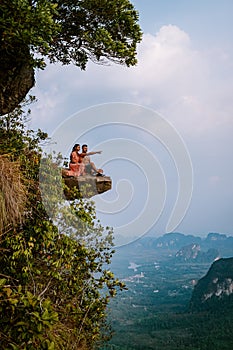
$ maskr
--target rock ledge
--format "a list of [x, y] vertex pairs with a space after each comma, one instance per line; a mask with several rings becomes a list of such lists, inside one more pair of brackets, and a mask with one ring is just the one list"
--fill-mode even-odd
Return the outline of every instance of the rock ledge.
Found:
[[[80, 198], [89, 198], [99, 194], [101, 194], [109, 190], [111, 190], [112, 186], [112, 181], [110, 177], [108, 176], [96, 176], [88, 175], [76, 177], [72, 177], [63, 175], [63, 179], [65, 183], [69, 190], [64, 191], [66, 199], [69, 200]], [[75, 190], [75, 187], [78, 191], [79, 192], [74, 194], [69, 191], [70, 190]]]

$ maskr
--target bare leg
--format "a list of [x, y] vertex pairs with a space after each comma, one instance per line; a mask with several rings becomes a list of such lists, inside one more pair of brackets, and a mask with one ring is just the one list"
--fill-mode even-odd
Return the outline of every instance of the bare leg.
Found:
[[97, 173], [101, 173], [102, 175], [103, 171], [102, 169], [97, 169], [94, 163], [92, 162], [90, 163], [93, 170]]

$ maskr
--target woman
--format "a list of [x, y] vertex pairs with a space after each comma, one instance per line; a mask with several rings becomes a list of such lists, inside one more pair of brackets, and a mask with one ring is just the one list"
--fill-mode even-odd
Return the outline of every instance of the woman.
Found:
[[70, 161], [69, 165], [68, 176], [76, 176], [84, 175], [84, 171], [85, 169], [84, 164], [79, 161], [81, 160], [79, 154], [80, 148], [80, 144], [75, 144], [70, 155]]

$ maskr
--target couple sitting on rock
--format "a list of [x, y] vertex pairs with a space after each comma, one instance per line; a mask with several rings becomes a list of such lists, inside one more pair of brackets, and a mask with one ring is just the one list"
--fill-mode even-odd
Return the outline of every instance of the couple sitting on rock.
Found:
[[90, 155], [99, 154], [103, 151], [89, 152], [88, 151], [88, 147], [86, 144], [82, 145], [82, 153], [79, 153], [80, 149], [80, 145], [79, 144], [75, 144], [72, 150], [70, 157], [69, 169], [67, 175], [70, 176], [80, 176], [89, 174], [90, 175], [103, 176], [103, 170], [101, 169], [97, 169], [95, 165], [90, 159]]

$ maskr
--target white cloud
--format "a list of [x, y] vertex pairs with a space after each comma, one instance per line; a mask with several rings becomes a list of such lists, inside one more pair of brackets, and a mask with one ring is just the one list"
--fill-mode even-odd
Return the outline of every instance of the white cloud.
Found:
[[[129, 68], [114, 65], [106, 67], [89, 64], [86, 73], [73, 66], [63, 67], [59, 65], [49, 65], [45, 71], [38, 73], [37, 82], [34, 92], [40, 100], [33, 108], [34, 125], [51, 132], [70, 115], [84, 108], [99, 104], [117, 101], [135, 103], [157, 110], [169, 121], [170, 121], [187, 142], [192, 159], [195, 173], [194, 184], [194, 202], [193, 207], [180, 229], [188, 232], [190, 228], [190, 223], [199, 230], [207, 230], [213, 219], [212, 209], [220, 210], [221, 214], [215, 224], [216, 230], [221, 230], [220, 226], [228, 223], [228, 227], [232, 227], [232, 220], [225, 210], [221, 209], [224, 202], [224, 208], [232, 208], [232, 163], [230, 159], [232, 155], [233, 109], [232, 96], [233, 86], [232, 51], [226, 52], [219, 47], [215, 48], [208, 47], [204, 50], [193, 46], [192, 38], [188, 34], [175, 25], [162, 26], [155, 35], [145, 33], [143, 40], [138, 49], [138, 66]], [[205, 219], [203, 216], [203, 206], [205, 211]], [[155, 153], [159, 151], [157, 145]]]
[[233, 79], [231, 71], [232, 66], [229, 53], [222, 52], [220, 48], [214, 51], [208, 50], [204, 52], [198, 50], [192, 46], [192, 41], [188, 34], [175, 25], [165, 25], [155, 35], [145, 34], [138, 50], [138, 65], [129, 69], [117, 65], [106, 67], [98, 66], [90, 63], [86, 72], [82, 72], [73, 66], [63, 67], [59, 65], [48, 66], [45, 72], [38, 73], [38, 81], [35, 93], [41, 101], [37, 104], [36, 111], [42, 122], [53, 125], [60, 122], [69, 115], [83, 108], [95, 104], [116, 101], [123, 101], [137, 103], [157, 109], [183, 133], [189, 134], [206, 132], [226, 125], [231, 124], [233, 110], [231, 94], [233, 86]]

